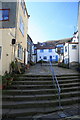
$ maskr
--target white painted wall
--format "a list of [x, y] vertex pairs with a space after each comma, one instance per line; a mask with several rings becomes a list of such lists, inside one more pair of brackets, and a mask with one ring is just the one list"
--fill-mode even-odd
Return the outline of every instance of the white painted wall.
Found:
[[[59, 58], [59, 56], [55, 51], [55, 49], [52, 49], [52, 52], [49, 52], [49, 49], [44, 49], [44, 52], [40, 52], [40, 49], [37, 49], [37, 62], [42, 59], [45, 61], [49, 61], [50, 60], [50, 56], [52, 56], [52, 59], [56, 59], [56, 55], [58, 55]], [[45, 55], [47, 58], [46, 60], [42, 58], [44, 58]], [[40, 59], [40, 57], [41, 57], [41, 58]]]
[[[78, 44], [74, 43], [76, 44], [71, 43], [73, 44], [66, 43], [65, 42], [64, 49], [64, 63], [67, 64], [68, 62], [68, 56], [69, 58], [69, 63], [74, 62], [78, 62]], [[72, 45], [76, 45], [77, 48], [76, 49], [72, 49]], [[65, 46], [67, 48], [67, 52], [65, 52]], [[69, 54], [68, 52], [69, 49]], [[69, 44], [69, 46], [67, 45]]]
[[[78, 44], [69, 44], [69, 59], [70, 63], [73, 62], [78, 62]], [[76, 45], [77, 48], [76, 49], [72, 49], [72, 45]]]

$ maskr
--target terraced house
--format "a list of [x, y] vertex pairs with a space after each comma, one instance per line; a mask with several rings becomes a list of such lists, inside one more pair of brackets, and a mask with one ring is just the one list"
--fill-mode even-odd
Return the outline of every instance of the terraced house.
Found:
[[20, 63], [22, 63], [26, 64], [26, 55], [27, 43], [26, 43], [28, 27], [28, 20], [29, 16], [27, 10], [26, 5], [24, 0], [15, 0], [15, 2], [4, 2], [4, 0], [1, 0], [0, 5], [0, 37], [1, 35], [0, 40], [0, 66], [2, 65], [2, 68], [0, 67], [0, 74], [4, 74], [6, 70], [7, 71], [9, 72], [9, 67], [11, 62], [15, 60], [16, 57], [17, 59]]

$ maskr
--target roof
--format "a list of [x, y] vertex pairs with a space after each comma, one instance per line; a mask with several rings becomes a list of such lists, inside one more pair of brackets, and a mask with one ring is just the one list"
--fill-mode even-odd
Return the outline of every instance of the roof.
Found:
[[28, 33], [27, 35], [27, 42], [29, 39], [32, 43], [33, 42], [30, 36], [29, 35]]
[[37, 48], [35, 49], [55, 49], [55, 47], [51, 47], [41, 46]]
[[38, 42], [39, 43], [33, 45], [37, 48], [35, 49], [55, 49], [56, 45], [60, 44], [64, 44], [66, 42], [71, 42], [73, 37], [69, 37], [71, 38], [67, 38], [58, 40], [47, 41], [42, 43]]

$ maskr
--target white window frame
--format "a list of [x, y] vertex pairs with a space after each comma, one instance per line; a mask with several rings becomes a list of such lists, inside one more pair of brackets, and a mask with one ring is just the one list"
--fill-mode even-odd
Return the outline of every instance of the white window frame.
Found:
[[23, 58], [23, 49], [21, 45], [19, 43], [18, 46], [18, 59], [22, 60]]
[[19, 25], [20, 23], [19, 27], [22, 34], [24, 37], [24, 25], [23, 20], [21, 15], [20, 17], [20, 21]]
[[[72, 49], [75, 50], [77, 49], [77, 45], [73, 45], [72, 44]], [[74, 46], [76, 47], [74, 48], [73, 49]]]

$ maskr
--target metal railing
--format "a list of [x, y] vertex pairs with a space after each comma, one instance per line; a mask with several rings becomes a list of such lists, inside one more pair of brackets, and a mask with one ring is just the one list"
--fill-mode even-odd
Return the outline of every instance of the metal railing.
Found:
[[50, 66], [52, 74], [53, 82], [53, 86], [54, 84], [57, 89], [58, 93], [59, 105], [60, 110], [62, 108], [61, 105], [61, 100], [60, 95], [61, 93], [61, 89], [58, 82], [56, 75], [52, 66], [52, 64], [50, 60], [49, 63], [50, 61]]

